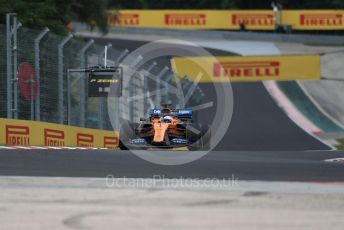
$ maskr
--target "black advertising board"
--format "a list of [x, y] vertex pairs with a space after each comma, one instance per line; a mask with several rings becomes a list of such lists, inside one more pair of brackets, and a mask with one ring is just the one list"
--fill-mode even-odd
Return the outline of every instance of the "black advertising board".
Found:
[[[88, 82], [88, 96], [91, 97], [121, 97], [122, 93], [122, 69], [119, 67], [115, 68], [107, 69], [99, 69], [92, 71], [89, 73]], [[109, 94], [110, 92], [110, 87], [111, 89], [111, 94]]]

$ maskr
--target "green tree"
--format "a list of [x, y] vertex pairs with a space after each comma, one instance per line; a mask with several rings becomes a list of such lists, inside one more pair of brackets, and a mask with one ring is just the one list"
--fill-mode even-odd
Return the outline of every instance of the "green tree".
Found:
[[131, 1], [125, 0], [109, 0], [109, 6], [113, 8], [126, 9], [226, 9], [235, 8], [236, 6], [234, 2], [236, 0], [158, 0], [160, 1], [154, 0], [129, 0]]
[[332, 3], [333, 1], [333, 6], [338, 9], [344, 9], [344, 1], [342, 0], [333, 0]]
[[277, 2], [277, 1], [281, 2], [285, 9], [344, 9], [344, 0], [276, 0], [158, 0], [109, 0], [110, 7], [122, 9], [230, 9], [234, 8], [243, 9], [271, 9], [271, 1]]
[[62, 34], [66, 32], [68, 23], [69, 23], [73, 20], [77, 20], [92, 25], [97, 25], [105, 32], [107, 28], [107, 16], [106, 12], [107, 6], [107, 0], [99, 0], [95, 1], [89, 0], [0, 0], [0, 23], [5, 24], [5, 14], [11, 12], [17, 13], [19, 20], [24, 26], [32, 28], [41, 29], [47, 26], [52, 31], [56, 33]]
[[[72, 18], [85, 23], [89, 24], [92, 28], [96, 26], [98, 26], [103, 32], [107, 32], [107, 21], [108, 15], [107, 11], [108, 7], [108, 0], [73, 0], [74, 2], [71, 6]], [[60, 0], [55, 0], [58, 1]]]

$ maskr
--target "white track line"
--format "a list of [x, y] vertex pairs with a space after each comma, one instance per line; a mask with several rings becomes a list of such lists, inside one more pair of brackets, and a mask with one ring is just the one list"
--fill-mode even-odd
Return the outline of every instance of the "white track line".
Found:
[[334, 159], [329, 159], [323, 160], [326, 162], [333, 162], [340, 163], [344, 164], [344, 158], [332, 158]]
[[9, 149], [16, 150], [20, 149], [31, 150], [35, 149], [46, 150], [61, 150], [65, 149], [70, 150], [107, 150], [110, 148], [105, 148], [87, 147], [75, 147], [53, 146], [0, 146], [0, 149]]
[[31, 147], [25, 146], [13, 146], [14, 149], [33, 149]]
[[0, 149], [15, 149], [12, 147], [4, 146], [0, 146]]

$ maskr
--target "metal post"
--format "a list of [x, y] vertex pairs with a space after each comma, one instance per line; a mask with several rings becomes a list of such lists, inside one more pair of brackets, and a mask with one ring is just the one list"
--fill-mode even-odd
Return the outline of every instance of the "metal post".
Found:
[[[136, 89], [138, 86], [137, 78], [141, 76], [137, 76], [139, 72], [135, 71], [130, 77], [129, 82], [129, 97], [132, 98], [133, 98], [136, 93]], [[134, 100], [130, 100], [129, 103], [129, 111], [130, 121], [134, 121], [134, 117], [135, 117], [134, 111], [137, 110], [137, 107]], [[136, 59], [132, 61], [129, 68], [137, 69], [137, 65], [143, 60], [143, 58], [140, 54]]]
[[103, 129], [104, 125], [103, 127], [104, 114], [103, 116], [104, 112], [104, 99], [105, 98], [102, 97], [98, 98], [98, 127], [99, 129]]
[[[129, 98], [133, 98], [134, 92], [133, 93], [134, 89], [134, 81], [133, 79], [135, 75], [134, 74], [130, 76], [128, 87], [129, 87]], [[134, 114], [134, 104], [133, 100], [130, 100], [129, 103], [129, 119], [132, 123], [133, 122]]]
[[[98, 64], [101, 65], [102, 63], [102, 59], [104, 58], [105, 50], [105, 49], [101, 51], [98, 56]], [[112, 45], [113, 44], [109, 43], [104, 47], [108, 47], [106, 48], [108, 49], [112, 47]]]
[[63, 84], [64, 86], [63, 71], [64, 67], [63, 58], [63, 49], [65, 45], [73, 36], [72, 34], [68, 34], [61, 42], [58, 47], [58, 109], [59, 119], [59, 123], [62, 124], [64, 123], [64, 89]]
[[107, 58], [108, 48], [109, 47], [105, 46], [105, 51], [104, 62], [104, 66], [106, 69], [107, 65]]
[[[85, 127], [85, 122], [86, 104], [86, 73], [80, 80], [80, 125], [81, 127]], [[85, 56], [86, 52], [94, 42], [93, 38], [86, 43], [86, 44], [81, 50], [79, 54], [80, 56], [80, 68], [86, 68], [86, 58]]]
[[174, 76], [174, 77], [178, 91], [178, 95], [177, 95], [179, 103], [179, 108], [184, 108], [185, 105], [184, 96], [183, 90], [180, 79], [177, 75], [176, 73]]
[[41, 90], [40, 85], [40, 54], [39, 45], [42, 38], [49, 32], [49, 28], [46, 27], [43, 31], [41, 31], [39, 35], [35, 38], [34, 42], [35, 58], [35, 69], [37, 85], [37, 94], [35, 104], [35, 112], [36, 120], [39, 121], [40, 121], [40, 94]]
[[161, 103], [161, 90], [160, 92], [161, 84], [161, 80], [162, 76], [164, 76], [169, 69], [166, 65], [158, 74], [156, 77], [156, 92], [155, 103], [155, 107], [159, 107]]
[[126, 48], [118, 57], [115, 61], [115, 65], [119, 65], [119, 63], [129, 52], [128, 48], [127, 50]]
[[158, 63], [154, 62], [145, 70], [148, 72], [150, 72], [157, 64]]
[[17, 18], [15, 13], [14, 15], [13, 20], [13, 27], [11, 32], [13, 37], [13, 45], [12, 49], [13, 55], [13, 65], [12, 76], [13, 86], [14, 108], [13, 106], [14, 118], [17, 119], [18, 117], [18, 86], [17, 67], [17, 31], [21, 25], [21, 24], [17, 22]]
[[169, 83], [174, 76], [176, 74], [173, 72], [169, 72], [166, 76], [165, 74], [166, 78], [165, 76], [163, 80], [164, 85], [165, 89], [164, 87], [164, 92], [163, 101], [164, 103], [168, 103], [169, 99]]
[[[98, 102], [98, 128], [100, 129], [104, 129], [104, 116], [105, 102], [106, 104], [105, 98], [101, 97], [99, 97]], [[105, 56], [104, 55], [105, 62], [104, 60], [104, 65], [106, 68], [106, 58], [107, 58], [105, 54], [105, 49], [108, 49], [112, 47], [112, 45], [111, 43], [107, 43], [109, 44], [104, 47], [106, 47], [99, 55], [98, 64], [101, 65], [102, 63], [102, 58], [104, 54]]]
[[68, 68], [67, 73], [67, 124], [70, 125], [71, 125], [71, 85], [70, 72]]
[[114, 124], [115, 122], [113, 129], [117, 131], [121, 130], [120, 129], [120, 108], [121, 102], [119, 97], [115, 97], [114, 101], [115, 105], [114, 109], [115, 111], [116, 117], [115, 115], [115, 120]]
[[144, 118], [147, 115], [149, 106], [147, 106], [148, 104], [149, 90], [148, 83], [148, 79], [147, 75], [149, 75], [151, 70], [158, 64], [155, 62], [153, 62], [142, 74], [143, 79], [144, 83]]
[[34, 77], [35, 76], [31, 75], [29, 80], [26, 82], [29, 84], [30, 88], [30, 112], [31, 112], [30, 116], [31, 120], [34, 120], [34, 84], [35, 82]]
[[140, 54], [130, 65], [131, 67], [135, 67], [139, 65], [139, 64], [143, 59], [143, 58]]
[[147, 75], [151, 73], [142, 71], [140, 72], [139, 73], [141, 78], [143, 78], [143, 106], [144, 112], [143, 116], [146, 117], [147, 112], [148, 108], [147, 110], [148, 99], [147, 96], [148, 98], [147, 92], [148, 94], [148, 80], [146, 76]]
[[7, 58], [6, 56], [7, 64], [7, 118], [12, 118], [12, 73], [11, 75], [12, 69], [12, 57], [11, 42], [12, 38], [11, 31], [11, 15], [13, 15], [12, 13], [8, 13], [7, 15], [6, 13], [6, 44]]

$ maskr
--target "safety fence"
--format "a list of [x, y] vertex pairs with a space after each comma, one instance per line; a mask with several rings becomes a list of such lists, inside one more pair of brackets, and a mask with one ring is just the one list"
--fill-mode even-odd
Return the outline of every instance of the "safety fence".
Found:
[[[41, 31], [21, 27], [19, 22], [14, 22], [15, 14], [9, 16], [8, 25], [0, 25], [0, 95], [0, 117], [17, 119], [42, 121], [91, 128], [96, 128], [108, 130], [119, 129], [119, 120], [120, 114], [112, 114], [116, 119], [117, 124], [111, 123], [107, 109], [107, 100], [103, 98], [93, 98], [87, 96], [87, 75], [79, 73], [67, 78], [68, 69], [85, 68], [104, 64], [104, 46], [94, 44], [93, 40], [85, 41], [81, 38], [74, 38], [72, 34], [61, 36], [50, 33], [47, 28]], [[108, 44], [107, 54], [109, 65], [117, 65], [128, 53], [128, 49], [115, 49]], [[67, 85], [71, 86], [70, 108], [68, 107], [67, 92]], [[68, 108], [72, 117], [68, 121]], [[127, 119], [127, 114], [123, 114], [123, 119]]]
[[[92, 39], [85, 41], [70, 34], [63, 36], [54, 35], [47, 29], [40, 31], [24, 28], [18, 23], [11, 20], [9, 24], [5, 26], [0, 25], [0, 117], [11, 119], [42, 121], [96, 129], [111, 130], [119, 130], [121, 121], [126, 119], [137, 123], [141, 117], [146, 117], [149, 109], [160, 107], [161, 103], [172, 103], [178, 108], [194, 107], [201, 104], [205, 96], [198, 83], [207, 82], [280, 80], [311, 79], [320, 79], [320, 55], [296, 56], [234, 57], [216, 57], [214, 62], [209, 62], [206, 57], [202, 58], [172, 58], [172, 68], [168, 65], [163, 67], [152, 60], [146, 62], [142, 56], [136, 56], [129, 64], [128, 69], [134, 70], [123, 77], [123, 92], [121, 98], [100, 98], [88, 97], [87, 73], [68, 73], [69, 69], [84, 69], [88, 67], [104, 64], [104, 46], [95, 44]], [[127, 58], [130, 51], [125, 48], [121, 49], [114, 49], [111, 44], [107, 44], [107, 62], [109, 66], [118, 66]], [[208, 70], [207, 74], [202, 72], [195, 64]], [[196, 81], [201, 72], [201, 78]], [[117, 48], [121, 46], [114, 44]]]
[[[103, 63], [103, 54], [104, 46], [93, 44], [93, 41], [85, 41], [80, 38], [73, 38], [73, 35], [59, 36], [48, 32], [48, 29], [40, 31], [24, 28], [17, 24], [17, 26], [9, 25], [10, 29], [6, 31], [6, 25], [0, 25], [0, 117], [27, 120], [45, 121], [54, 123], [67, 124], [67, 102], [66, 98], [67, 88], [67, 69], [72, 68], [83, 68], [96, 65]], [[81, 126], [92, 128], [99, 128], [98, 121], [100, 120], [107, 125], [102, 128], [112, 130], [107, 113], [102, 113], [101, 120], [98, 116], [99, 111], [97, 106], [95, 106], [97, 98], [86, 98], [85, 124]], [[84, 81], [84, 76], [79, 75], [72, 79], [73, 92], [72, 97], [72, 108], [74, 116], [73, 124], [80, 126], [80, 103], [80, 92], [87, 89], [82, 88], [81, 82]], [[121, 50], [110, 48], [108, 49], [109, 57], [114, 58], [119, 57], [124, 52], [128, 52], [125, 49]]]
[[114, 10], [110, 12], [111, 14], [108, 19], [108, 25], [116, 27], [120, 26], [127, 27], [140, 27], [174, 29], [196, 29], [231, 30], [273, 30], [281, 28], [289, 30], [344, 30], [344, 10], [284, 10], [275, 8], [272, 10], [119, 10], [121, 11]]
[[[200, 94], [192, 96], [187, 103], [180, 103], [178, 99], [188, 92], [191, 85], [186, 84], [178, 88], [178, 92], [169, 93], [168, 84], [176, 86], [174, 79], [177, 75], [168, 67], [160, 67], [153, 61], [141, 63], [143, 57], [136, 57], [129, 67], [136, 70], [123, 78], [123, 96], [117, 99], [106, 98], [88, 97], [88, 86], [87, 81], [88, 75], [84, 72], [68, 72], [72, 69], [83, 69], [93, 66], [104, 65], [105, 45], [107, 49], [107, 66], [117, 66], [129, 55], [129, 50], [124, 47], [120, 49], [113, 48], [112, 44], [98, 45], [91, 39], [87, 40], [75, 37], [71, 34], [61, 36], [50, 33], [48, 28], [41, 31], [23, 28], [16, 18], [16, 14], [8, 14], [7, 26], [0, 24], [0, 117], [12, 119], [40, 121], [70, 125], [88, 128], [107, 130], [119, 130], [121, 120], [128, 120], [138, 122], [140, 118], [146, 116], [149, 109], [158, 107], [164, 102], [178, 103], [179, 107], [191, 106], [201, 100]], [[154, 95], [149, 92], [159, 89]], [[183, 80], [177, 82], [187, 82], [187, 77]], [[121, 47], [115, 43], [116, 47]]]

